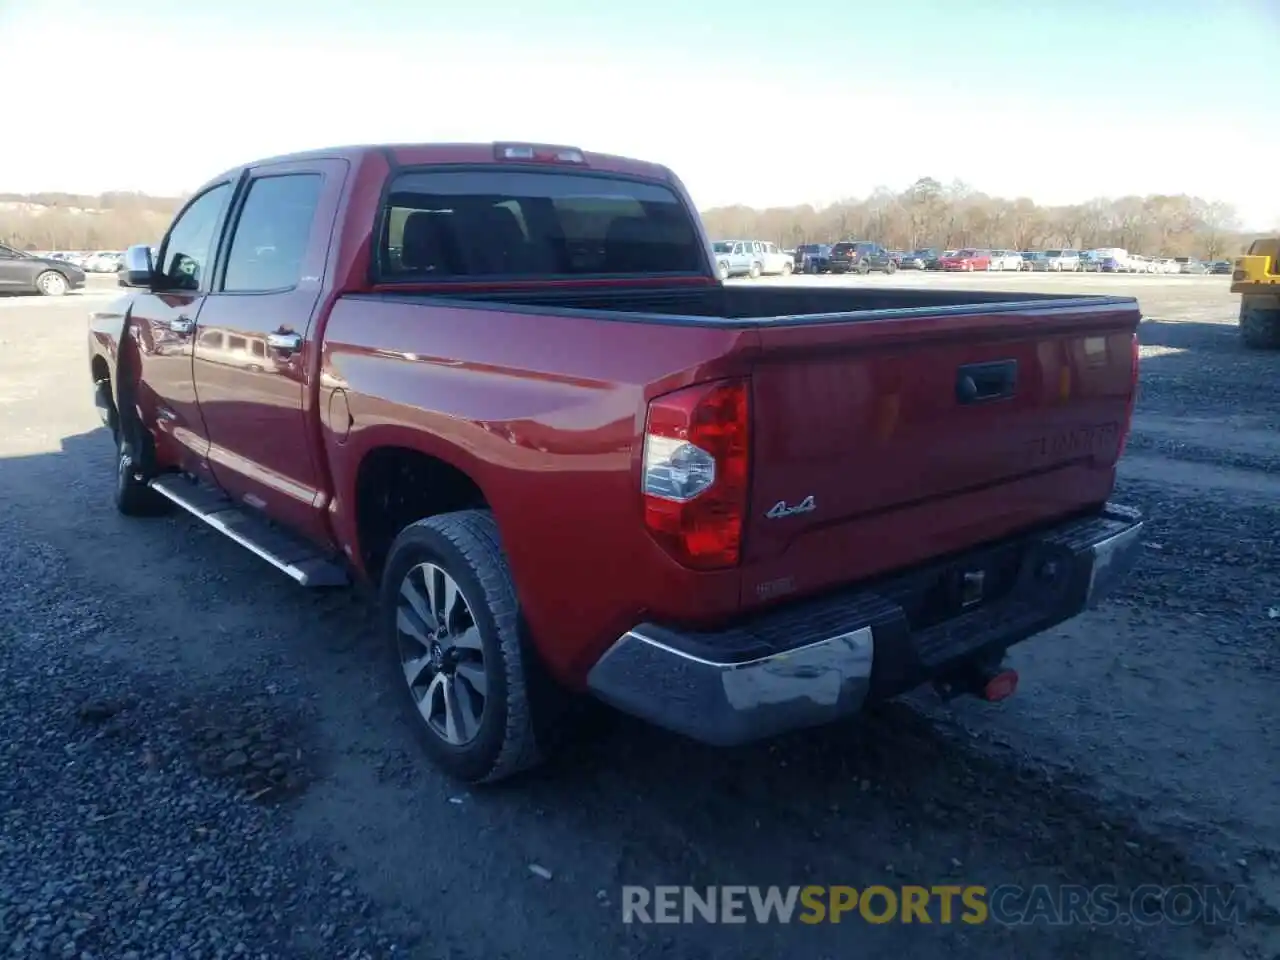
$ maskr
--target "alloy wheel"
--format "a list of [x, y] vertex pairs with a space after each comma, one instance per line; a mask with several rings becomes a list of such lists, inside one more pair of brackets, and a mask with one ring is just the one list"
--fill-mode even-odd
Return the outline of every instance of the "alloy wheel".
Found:
[[434, 563], [421, 563], [408, 570], [401, 583], [396, 612], [397, 647], [405, 680], [420, 715], [433, 734], [452, 746], [465, 746], [478, 736], [487, 698], [487, 676], [481, 637], [468, 599], [452, 576]]

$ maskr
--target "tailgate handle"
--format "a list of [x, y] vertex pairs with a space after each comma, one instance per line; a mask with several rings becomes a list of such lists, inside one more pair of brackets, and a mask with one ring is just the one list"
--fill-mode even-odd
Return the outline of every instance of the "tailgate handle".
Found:
[[1017, 361], [1013, 359], [965, 365], [957, 368], [956, 395], [959, 404], [970, 404], [1012, 398], [1016, 392], [1017, 374]]

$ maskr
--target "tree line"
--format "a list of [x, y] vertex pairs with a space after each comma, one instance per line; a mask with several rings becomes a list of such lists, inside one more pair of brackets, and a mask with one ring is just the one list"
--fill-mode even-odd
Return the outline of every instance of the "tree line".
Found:
[[158, 243], [182, 201], [179, 197], [157, 197], [139, 193], [116, 193], [92, 196], [60, 193], [18, 194], [0, 193], [0, 242], [16, 249], [54, 251], [122, 250], [133, 243]]
[[[924, 177], [902, 192], [880, 189], [867, 198], [844, 200], [821, 208], [809, 205], [761, 210], [739, 205], [705, 210], [701, 217], [714, 238], [745, 238], [771, 240], [788, 249], [800, 243], [860, 239], [877, 241], [892, 249], [980, 247], [1017, 250], [1118, 247], [1147, 256], [1194, 256], [1212, 260], [1238, 255], [1257, 234], [1240, 231], [1238, 213], [1230, 205], [1185, 195], [1158, 195], [1100, 198], [1076, 205], [1042, 206], [1027, 198], [1007, 199], [983, 194], [958, 181], [948, 185]], [[133, 243], [158, 243], [183, 198], [151, 196], [139, 193], [108, 193], [96, 196], [53, 193], [23, 195], [0, 193], [0, 242], [24, 250], [120, 250]]]
[[990, 196], [957, 181], [946, 186], [936, 179], [922, 178], [900, 193], [881, 188], [867, 198], [844, 200], [821, 208], [808, 205], [760, 210], [740, 205], [704, 210], [703, 220], [713, 237], [770, 240], [787, 249], [802, 243], [829, 243], [841, 240], [871, 240], [893, 249], [913, 250], [928, 247], [955, 249], [969, 247], [1014, 250], [1120, 248], [1145, 256], [1189, 256], [1212, 260], [1238, 256], [1257, 234], [1241, 231], [1237, 211], [1230, 205], [1185, 195], [1158, 195], [1099, 198], [1077, 205], [1042, 206], [1027, 198], [1009, 199]]

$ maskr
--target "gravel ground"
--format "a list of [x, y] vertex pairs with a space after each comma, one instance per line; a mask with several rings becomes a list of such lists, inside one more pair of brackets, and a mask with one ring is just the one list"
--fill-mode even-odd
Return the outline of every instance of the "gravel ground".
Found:
[[[126, 522], [109, 508], [111, 443], [95, 422], [84, 375], [84, 314], [98, 293], [52, 301], [0, 298], [0, 539], [9, 546], [0, 585], [0, 956], [35, 957], [513, 957], [726, 958], [943, 956], [961, 958], [1280, 957], [1280, 697], [1280, 575], [1277, 357], [1245, 354], [1234, 341], [1234, 306], [1222, 278], [1092, 277], [899, 277], [892, 284], [948, 283], [1136, 293], [1146, 313], [1142, 399], [1116, 497], [1150, 511], [1151, 531], [1143, 562], [1114, 602], [1019, 648], [1020, 695], [996, 706], [915, 696], [854, 723], [734, 751], [708, 750], [603, 711], [555, 764], [526, 782], [490, 791], [461, 791], [426, 768], [388, 693], [365, 605], [357, 596], [303, 592], [188, 517]], [[1237, 884], [1246, 922], [1236, 925], [981, 926], [624, 926], [618, 906], [621, 884], [905, 883]]]

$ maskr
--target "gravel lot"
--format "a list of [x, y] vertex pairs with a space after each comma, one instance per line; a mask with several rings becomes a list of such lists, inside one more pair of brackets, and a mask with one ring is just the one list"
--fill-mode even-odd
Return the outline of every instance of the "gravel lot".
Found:
[[[605, 712], [556, 764], [517, 786], [470, 793], [426, 768], [384, 685], [368, 608], [355, 595], [306, 593], [190, 517], [128, 522], [110, 508], [111, 446], [90, 405], [84, 342], [85, 311], [112, 290], [96, 278], [86, 293], [61, 300], [0, 299], [0, 615], [0, 956], [100, 958], [207, 957], [654, 958], [904, 957], [1007, 958], [1280, 957], [1280, 510], [1280, 357], [1243, 353], [1234, 337], [1235, 302], [1223, 277], [898, 276], [761, 282], [972, 285], [1136, 294], [1144, 310], [1142, 396], [1116, 497], [1151, 514], [1145, 560], [1113, 603], [1017, 650], [1020, 695], [998, 706], [915, 697], [850, 725], [731, 752], [705, 749]], [[747, 927], [623, 925], [618, 903], [622, 884], [950, 883], [1243, 884], [1247, 913], [1243, 925], [1000, 926], [865, 924]]]

